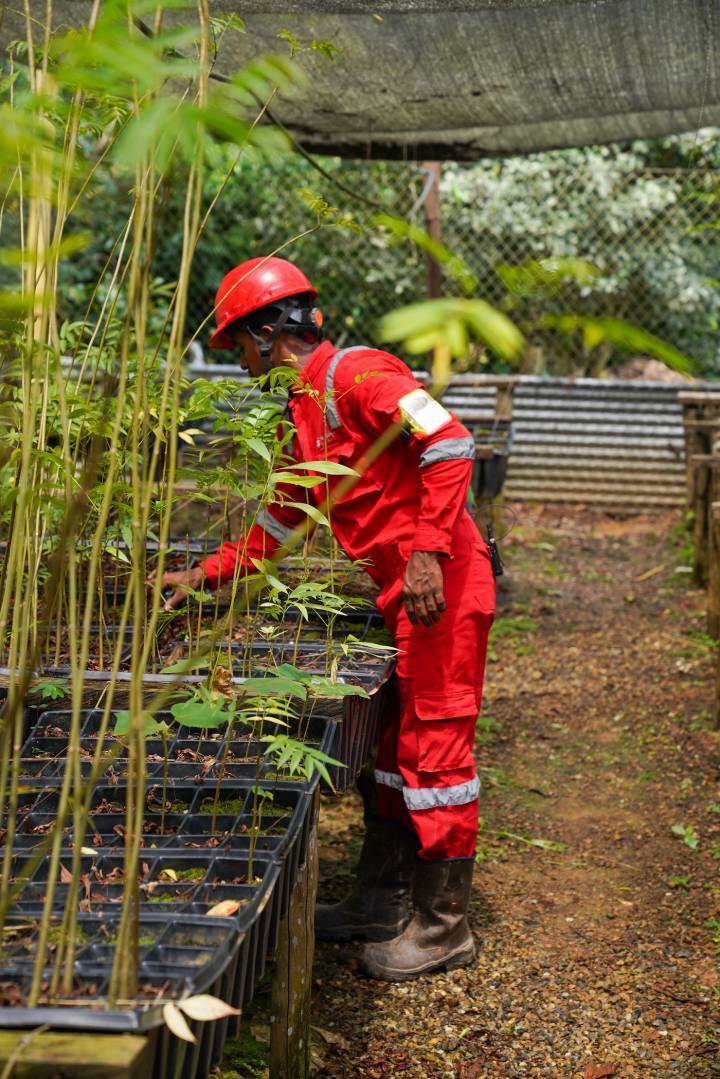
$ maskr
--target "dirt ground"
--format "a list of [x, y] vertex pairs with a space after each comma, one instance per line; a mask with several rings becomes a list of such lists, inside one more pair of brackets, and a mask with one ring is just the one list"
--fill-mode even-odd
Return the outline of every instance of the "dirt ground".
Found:
[[[474, 968], [398, 985], [369, 981], [356, 969], [360, 946], [318, 945], [314, 1002], [315, 1075], [322, 1079], [379, 1079], [397, 1074], [410, 1079], [482, 1079], [486, 1077], [720, 1077], [720, 1020], [717, 997], [720, 875], [720, 735], [712, 727], [714, 647], [704, 633], [703, 594], [692, 588], [677, 513], [623, 519], [579, 508], [514, 507], [506, 522], [513, 527], [503, 546], [507, 564], [477, 740], [482, 819], [471, 913], [479, 954]], [[321, 897], [342, 896], [361, 835], [359, 801], [349, 796], [324, 801], [321, 816]]]

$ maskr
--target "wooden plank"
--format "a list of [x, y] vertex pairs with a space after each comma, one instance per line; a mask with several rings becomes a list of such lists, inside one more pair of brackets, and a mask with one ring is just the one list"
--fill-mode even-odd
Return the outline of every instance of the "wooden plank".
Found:
[[720, 406], [720, 393], [713, 391], [680, 391], [678, 394], [678, 399], [681, 404], [694, 405], [716, 404]]
[[320, 792], [316, 790], [312, 813], [312, 821], [305, 865], [300, 868], [295, 889], [291, 895], [288, 914], [280, 926], [272, 988], [272, 1010], [270, 1028], [270, 1079], [307, 1079], [310, 1074], [310, 1020], [312, 973], [315, 940], [314, 923], [318, 876], [318, 855], [317, 822]]
[[74, 1032], [70, 1033], [51, 1031], [7, 1031], [0, 1031], [0, 1075], [10, 1065], [12, 1079], [99, 1079], [146, 1079], [151, 1074], [152, 1048], [150, 1039], [140, 1035], [123, 1034], [119, 1035]]

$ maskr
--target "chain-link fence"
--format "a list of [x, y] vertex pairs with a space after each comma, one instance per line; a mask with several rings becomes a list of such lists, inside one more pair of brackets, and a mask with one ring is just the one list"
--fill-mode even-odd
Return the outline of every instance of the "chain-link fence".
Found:
[[[549, 313], [571, 312], [626, 319], [696, 357], [706, 372], [717, 371], [720, 292], [712, 280], [717, 274], [718, 232], [710, 227], [720, 215], [720, 203], [714, 200], [715, 174], [703, 169], [632, 169], [629, 155], [603, 149], [518, 159], [478, 166], [444, 164], [440, 184], [440, 227], [442, 242], [465, 262], [479, 280], [477, 294], [502, 307], [523, 326], [532, 346], [525, 361], [527, 370], [595, 373], [615, 357], [607, 350], [585, 350], [580, 339], [563, 339], [540, 328], [539, 319]], [[378, 320], [386, 311], [428, 295], [426, 255], [406, 241], [400, 243], [373, 223], [373, 214], [382, 208], [423, 227], [430, 193], [424, 171], [415, 164], [323, 162], [342, 189], [301, 161], [280, 166], [276, 172], [259, 170], [232, 178], [212, 214], [197, 255], [191, 302], [190, 331], [203, 322], [212, 306], [214, 292], [224, 272], [239, 261], [281, 248], [317, 283], [333, 340], [378, 343]], [[537, 259], [588, 259], [600, 272], [593, 282], [568, 281], [555, 289], [508, 290], [502, 268]], [[363, 231], [327, 226], [303, 236], [315, 219], [297, 192], [304, 189], [354, 217]], [[158, 275], [171, 279], [178, 254], [171, 243], [164, 243], [155, 260]], [[454, 294], [459, 288], [446, 274], [443, 290]]]
[[[696, 358], [704, 375], [720, 371], [717, 330], [720, 319], [720, 288], [716, 287], [719, 232], [710, 226], [720, 217], [717, 175], [712, 169], [646, 168], [647, 157], [635, 148], [600, 147], [464, 165], [443, 163], [440, 184], [440, 230], [443, 244], [462, 259], [478, 279], [477, 294], [502, 307], [524, 329], [529, 343], [523, 369], [532, 372], [596, 374], [622, 357], [607, 347], [585, 348], [579, 336], [564, 338], [539, 326], [543, 316], [568, 312], [626, 319]], [[241, 260], [277, 251], [300, 265], [318, 287], [331, 338], [337, 343], [378, 343], [378, 320], [385, 312], [427, 296], [427, 267], [425, 253], [376, 225], [375, 216], [381, 209], [423, 227], [431, 195], [423, 169], [416, 164], [318, 159], [325, 176], [299, 156], [272, 162], [242, 162], [227, 179], [228, 157], [221, 151], [205, 182], [206, 204], [222, 189], [200, 240], [194, 262], [187, 330], [191, 335], [207, 320], [222, 275]], [[120, 184], [110, 173], [102, 194], [85, 208], [77, 225], [97, 239], [68, 270], [61, 284], [61, 311], [75, 317], [118, 233], [128, 204]], [[153, 265], [159, 309], [178, 269], [183, 209], [171, 180], [159, 192], [156, 206], [157, 236]], [[558, 258], [589, 260], [599, 271], [593, 280], [569, 280], [552, 288], [509, 288], [505, 267]], [[352, 216], [360, 231], [331, 225], [339, 215], [327, 214], [323, 227], [309, 204], [314, 197]], [[452, 295], [460, 287], [446, 274], [442, 289]], [[201, 328], [198, 340], [205, 345], [213, 320]]]

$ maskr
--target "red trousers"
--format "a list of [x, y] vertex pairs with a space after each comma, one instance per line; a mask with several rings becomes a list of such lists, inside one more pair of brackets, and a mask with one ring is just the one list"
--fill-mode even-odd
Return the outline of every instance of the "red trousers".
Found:
[[415, 830], [420, 842], [420, 857], [431, 861], [474, 856], [477, 840], [479, 783], [473, 757], [476, 721], [480, 710], [488, 634], [494, 617], [495, 586], [486, 549], [473, 525], [461, 554], [442, 560], [446, 609], [436, 626], [412, 626], [396, 594], [392, 603], [380, 603], [399, 652], [396, 682], [381, 727], [376, 766], [380, 816]]

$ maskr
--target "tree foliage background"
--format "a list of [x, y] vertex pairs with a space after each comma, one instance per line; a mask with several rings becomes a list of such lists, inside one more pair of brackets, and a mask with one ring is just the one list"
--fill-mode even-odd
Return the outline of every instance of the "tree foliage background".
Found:
[[[555, 311], [625, 318], [696, 358], [701, 376], [716, 376], [720, 370], [717, 334], [720, 317], [720, 289], [716, 288], [717, 236], [716, 170], [720, 162], [720, 132], [711, 130], [692, 135], [614, 146], [565, 150], [467, 165], [444, 163], [441, 184], [442, 240], [480, 279], [477, 294], [506, 310], [534, 345], [531, 369], [562, 373], [579, 369], [591, 373], [623, 358], [609, 347], [593, 359], [576, 339], [564, 342], [539, 324], [540, 315]], [[235, 170], [200, 239], [193, 266], [188, 319], [192, 331], [209, 315], [221, 276], [239, 261], [276, 250], [300, 264], [318, 286], [333, 340], [378, 343], [378, 318], [389, 310], [426, 295], [425, 255], [373, 223], [377, 211], [387, 210], [423, 227], [423, 169], [415, 163], [345, 161], [335, 158], [318, 159], [329, 179], [298, 155], [262, 159], [246, 154]], [[61, 302], [67, 317], [77, 316], [119, 231], [128, 194], [126, 181], [106, 168], [103, 195], [84, 205], [75, 226], [94, 238], [80, 257], [65, 266]], [[182, 189], [171, 172], [157, 194], [158, 229], [153, 267], [157, 300], [176, 273], [182, 228], [182, 210], [176, 191]], [[550, 283], [512, 271], [530, 260], [578, 258], [594, 264], [598, 273]], [[319, 199], [353, 217], [359, 228], [314, 228], [318, 219], [313, 208]], [[205, 179], [207, 202], [215, 195], [233, 151], [217, 146]], [[448, 278], [445, 291], [453, 295], [458, 287]]]

